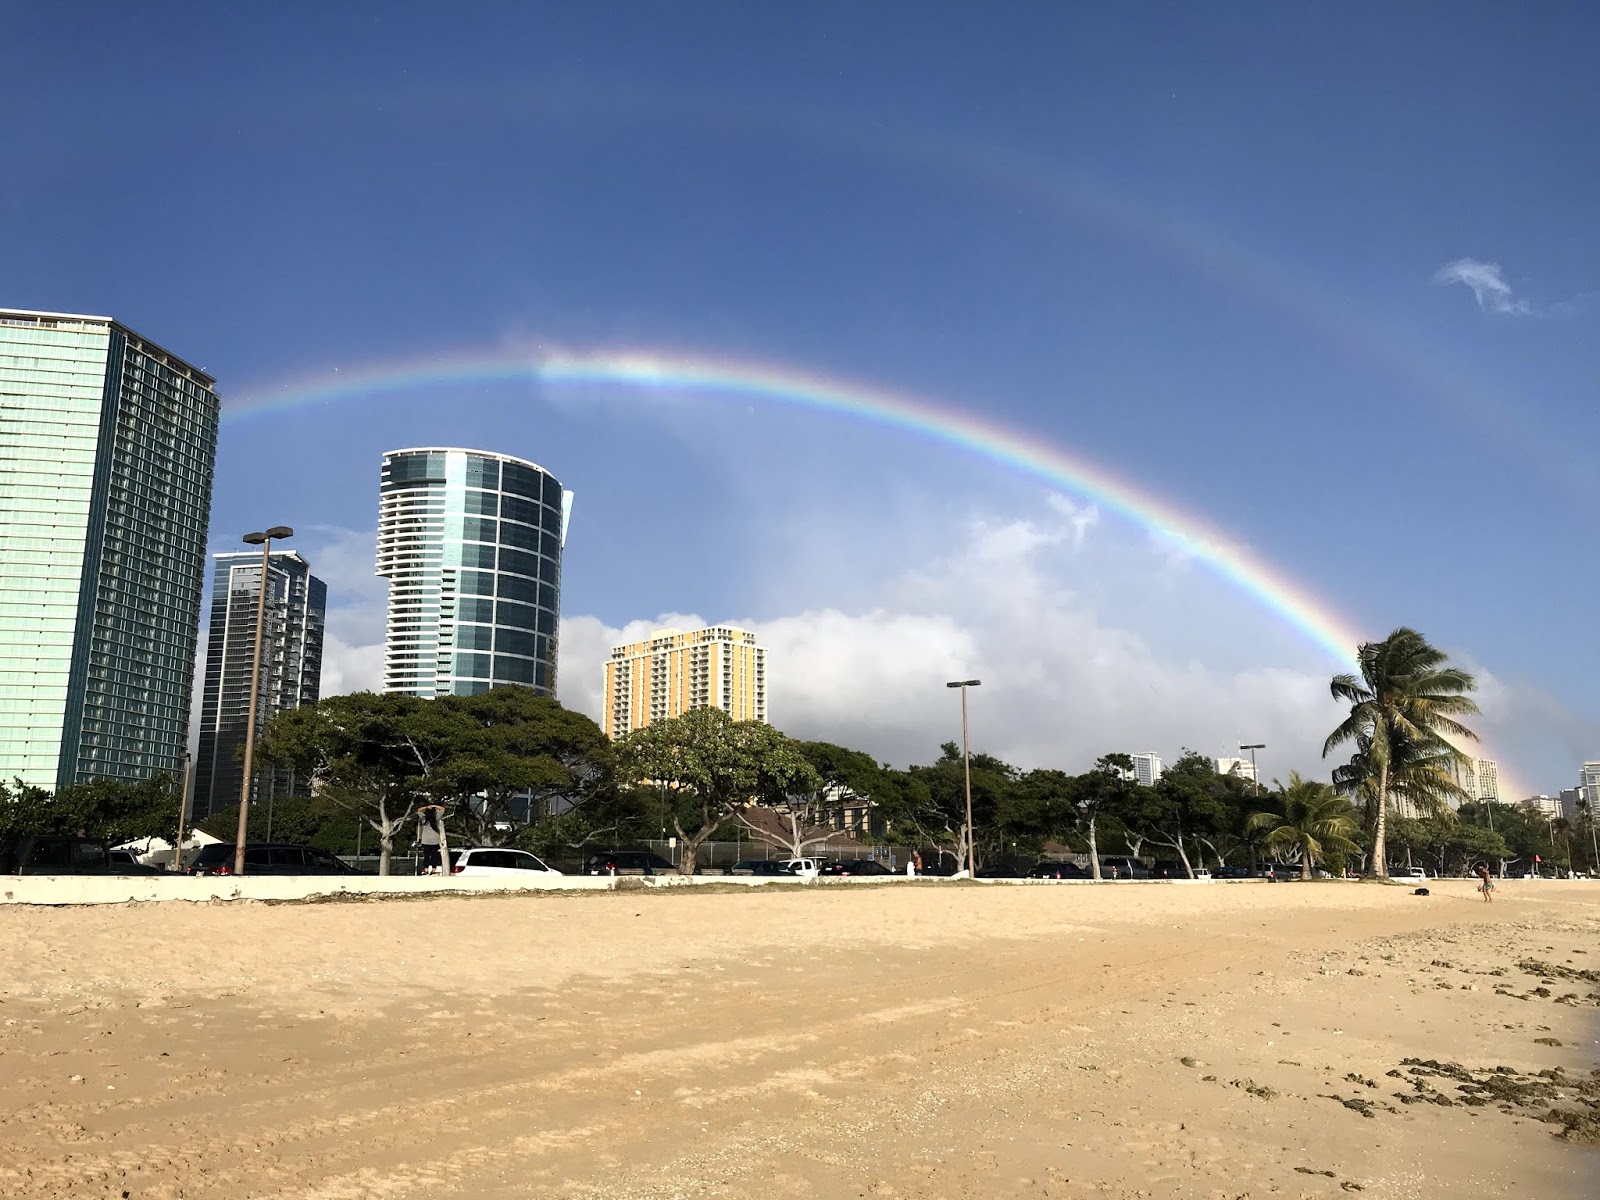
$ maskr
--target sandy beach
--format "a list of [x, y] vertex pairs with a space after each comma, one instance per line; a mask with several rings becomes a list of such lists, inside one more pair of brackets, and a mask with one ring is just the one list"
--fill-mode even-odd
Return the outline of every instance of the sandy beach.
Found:
[[1600, 1169], [1593, 1138], [1600, 1109], [1600, 885], [1507, 882], [1486, 906], [1465, 881], [1434, 884], [1427, 898], [1399, 886], [1327, 884], [798, 887], [296, 904], [156, 904], [59, 910], [0, 908], [8, 964], [0, 991], [0, 1196], [165, 1198], [654, 1197], [1292, 1197], [1587, 1196]]

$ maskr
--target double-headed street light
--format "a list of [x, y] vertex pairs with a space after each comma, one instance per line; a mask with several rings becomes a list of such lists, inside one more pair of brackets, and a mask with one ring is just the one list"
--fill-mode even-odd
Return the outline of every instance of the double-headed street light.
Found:
[[1266, 744], [1240, 744], [1238, 748], [1242, 751], [1249, 750], [1252, 766], [1252, 776], [1255, 797], [1259, 797], [1260, 792], [1259, 779], [1256, 761], [1256, 750], [1266, 748]]
[[965, 783], [966, 833], [967, 842], [969, 878], [976, 878], [975, 851], [975, 832], [973, 824], [970, 777], [970, 755], [968, 745], [967, 688], [980, 686], [981, 681], [976, 679], [948, 682], [947, 687], [961, 689], [963, 738], [962, 740]]
[[234, 875], [243, 875], [253, 768], [253, 760], [267, 589], [271, 543], [275, 539], [282, 540], [293, 536], [292, 527], [274, 526], [263, 532], [248, 533], [243, 539], [246, 544], [263, 546], [257, 607], [252, 668], [243, 759], [243, 771], [236, 837]]

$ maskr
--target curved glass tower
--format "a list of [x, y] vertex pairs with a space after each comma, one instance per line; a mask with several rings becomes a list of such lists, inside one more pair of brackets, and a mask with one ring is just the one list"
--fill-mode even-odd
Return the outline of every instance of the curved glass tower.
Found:
[[456, 448], [415, 448], [389, 452], [383, 457], [376, 573], [389, 580], [384, 690], [426, 697], [478, 694], [496, 686], [525, 686], [555, 697], [561, 556], [573, 498], [550, 473], [535, 464], [506, 455]]

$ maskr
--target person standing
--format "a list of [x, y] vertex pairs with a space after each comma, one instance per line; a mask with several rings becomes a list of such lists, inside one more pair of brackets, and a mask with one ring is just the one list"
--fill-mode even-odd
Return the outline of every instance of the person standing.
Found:
[[417, 838], [422, 874], [431, 875], [440, 873], [441, 861], [440, 849], [442, 837], [441, 821], [445, 810], [442, 805], [420, 805], [417, 809], [419, 827]]
[[1479, 889], [1485, 902], [1492, 902], [1492, 894], [1494, 886], [1489, 870], [1486, 863], [1481, 862], [1474, 868], [1480, 880]]

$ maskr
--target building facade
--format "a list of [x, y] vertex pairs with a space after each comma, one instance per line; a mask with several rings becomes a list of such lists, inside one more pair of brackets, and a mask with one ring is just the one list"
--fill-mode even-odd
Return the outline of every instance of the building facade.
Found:
[[1218, 774], [1241, 779], [1254, 783], [1257, 776], [1257, 767], [1247, 758], [1224, 757], [1216, 759], [1216, 767]]
[[181, 774], [190, 711], [219, 413], [213, 379], [110, 318], [0, 309], [0, 562], [0, 776], [48, 789], [97, 778], [139, 781], [158, 773]]
[[1160, 757], [1152, 753], [1131, 755], [1134, 764], [1133, 779], [1142, 786], [1152, 786], [1160, 780], [1163, 770], [1163, 763]]
[[[194, 777], [194, 816], [198, 820], [239, 803], [243, 779], [242, 749], [247, 729], [261, 574], [261, 555], [253, 550], [214, 555], [214, 573], [198, 751]], [[273, 551], [269, 561], [256, 718], [258, 728], [278, 712], [316, 703], [319, 698], [326, 604], [326, 585], [310, 573], [309, 563], [293, 551]], [[285, 795], [309, 795], [309, 780], [287, 769], [258, 772], [252, 792], [253, 803]]]
[[561, 561], [573, 496], [551, 474], [531, 462], [498, 453], [452, 448], [421, 448], [391, 451], [383, 458], [376, 573], [389, 581], [384, 690], [426, 697], [478, 694], [496, 686], [524, 686], [555, 698]]
[[1600, 814], [1600, 761], [1589, 761], [1581, 765], [1578, 788], [1591, 813]]
[[1470, 758], [1462, 762], [1457, 762], [1455, 766], [1456, 781], [1466, 795], [1466, 799], [1452, 802], [1452, 806], [1457, 807], [1462, 803], [1501, 802], [1498, 785], [1497, 761], [1481, 758]]
[[604, 703], [601, 727], [613, 739], [658, 720], [677, 716], [692, 708], [718, 707], [736, 721], [768, 722], [766, 652], [753, 633], [728, 625], [693, 631], [659, 630], [647, 640], [615, 647], [604, 667]]

